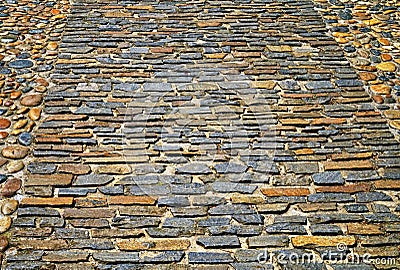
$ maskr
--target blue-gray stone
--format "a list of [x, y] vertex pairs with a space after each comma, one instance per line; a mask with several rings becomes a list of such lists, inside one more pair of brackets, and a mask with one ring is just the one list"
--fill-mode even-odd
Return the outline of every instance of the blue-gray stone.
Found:
[[392, 198], [388, 195], [382, 192], [359, 192], [361, 193], [357, 193], [356, 196], [357, 202], [365, 202], [382, 201], [392, 201]]
[[183, 251], [164, 251], [160, 252], [147, 252], [146, 255], [148, 255], [140, 259], [141, 262], [146, 263], [171, 263], [180, 262], [183, 258], [185, 254]]
[[352, 202], [355, 200], [354, 199], [350, 194], [346, 193], [315, 193], [317, 194], [312, 194], [308, 196], [308, 201], [311, 202], [323, 202], [327, 203], [332, 202]]
[[124, 262], [138, 262], [139, 260], [139, 253], [137, 252], [124, 252], [118, 251], [120, 252], [104, 252], [94, 253], [93, 256], [94, 259], [103, 262], [109, 262], [113, 263]]
[[20, 134], [18, 138], [19, 143], [25, 146], [29, 146], [32, 142], [32, 136], [31, 134], [27, 132], [24, 132]]
[[0, 174], [0, 183], [2, 183], [6, 181], [8, 177], [8, 176], [4, 174]]
[[206, 248], [235, 248], [240, 247], [239, 237], [235, 236], [212, 236], [210, 237], [200, 237], [197, 239], [197, 243], [202, 246]]
[[344, 207], [347, 212], [352, 213], [361, 213], [368, 212], [369, 210], [367, 206], [363, 204], [352, 204], [348, 205], [345, 205]]
[[11, 62], [10, 62], [8, 66], [11, 68], [20, 69], [25, 68], [29, 68], [33, 66], [33, 62], [29, 60], [15, 60]]
[[75, 186], [94, 186], [105, 185], [111, 182], [114, 178], [113, 176], [107, 175], [102, 175], [92, 174], [90, 175], [79, 175], [73, 184]]
[[230, 254], [229, 253], [215, 252], [191, 252], [188, 254], [189, 262], [189, 263], [194, 264], [208, 264], [227, 263], [231, 263], [234, 261]]
[[234, 173], [242, 173], [246, 171], [248, 167], [237, 163], [225, 162], [227, 163], [223, 163], [217, 164], [214, 166], [216, 171], [221, 174]]
[[30, 163], [27, 167], [28, 171], [33, 174], [51, 174], [55, 172], [56, 170], [56, 165], [54, 164], [45, 163], [33, 162], [35, 163]]
[[338, 171], [330, 171], [326, 172], [319, 173], [312, 175], [312, 177], [313, 179], [315, 184], [320, 185], [325, 185], [344, 184], [344, 180], [340, 172]]

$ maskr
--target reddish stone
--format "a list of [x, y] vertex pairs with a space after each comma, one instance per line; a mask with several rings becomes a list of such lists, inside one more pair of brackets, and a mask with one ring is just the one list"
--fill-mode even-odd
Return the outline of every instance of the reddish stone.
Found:
[[367, 192], [371, 190], [371, 184], [366, 183], [363, 183], [359, 184], [354, 184], [343, 186], [332, 186], [320, 187], [316, 188], [316, 191], [326, 193], [324, 192], [333, 193], [352, 193], [363, 192]]
[[30, 106], [28, 107], [36, 106], [40, 104], [41, 104], [43, 98], [41, 94], [31, 94], [33, 95], [28, 95], [22, 98], [20, 103], [24, 106]]
[[0, 129], [4, 129], [8, 128], [11, 124], [11, 123], [8, 119], [2, 118], [0, 118]]
[[5, 197], [11, 197], [21, 188], [22, 182], [20, 179], [16, 178], [11, 178], [6, 181], [1, 191], [1, 195]]
[[288, 196], [306, 196], [310, 194], [310, 190], [307, 188], [262, 188], [261, 191], [264, 195], [269, 197]]
[[148, 196], [111, 196], [109, 199], [109, 204], [116, 205], [137, 205], [135, 204], [142, 205], [154, 205], [156, 201], [157, 200], [153, 198]]
[[71, 206], [73, 203], [73, 197], [57, 197], [55, 198], [23, 198], [20, 203], [21, 206]]
[[385, 101], [384, 100], [383, 97], [379, 95], [375, 95], [374, 97], [373, 95], [373, 99], [376, 103], [381, 104]]
[[9, 133], [7, 132], [0, 132], [0, 139], [4, 139], [4, 138], [8, 137]]
[[4, 252], [6, 249], [8, 245], [8, 241], [6, 237], [4, 236], [0, 236], [0, 252]]

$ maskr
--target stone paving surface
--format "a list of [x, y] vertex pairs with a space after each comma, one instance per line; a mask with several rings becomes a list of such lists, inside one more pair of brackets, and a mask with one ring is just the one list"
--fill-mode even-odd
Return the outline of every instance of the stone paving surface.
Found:
[[400, 63], [400, 27], [399, 23], [400, 17], [400, 4], [396, 1], [387, 0], [366, 2], [338, 0], [332, 0], [330, 1], [316, 1], [320, 4], [315, 5], [324, 16], [329, 26], [331, 34], [343, 49], [347, 58], [353, 67], [358, 71], [360, 79], [368, 86], [368, 90], [380, 110], [384, 111], [384, 115], [389, 119], [389, 124], [398, 134], [400, 127], [400, 117], [398, 112], [400, 99], [400, 82], [397, 71]]
[[[396, 116], [398, 108], [377, 106], [367, 92], [356, 68], [351, 65], [339, 43], [331, 36], [319, 10], [321, 4], [309, 0], [207, 1], [157, 1], [73, 0], [59, 47], [58, 59], [52, 72], [41, 120], [35, 136], [21, 191], [7, 195], [20, 201], [11, 229], [1, 241], [0, 246], [9, 246], [3, 260], [3, 269], [399, 269], [400, 243], [399, 191], [400, 187], [399, 143], [387, 120], [387, 111]], [[367, 254], [371, 260], [349, 264], [339, 259], [352, 252], [361, 255]], [[290, 262], [287, 258], [312, 254], [317, 258], [316, 262]], [[11, 223], [11, 218], [1, 217], [0, 227]], [[397, 76], [396, 69], [383, 76]], [[385, 264], [375, 259], [392, 260]], [[11, 214], [10, 206], [1, 208]]]

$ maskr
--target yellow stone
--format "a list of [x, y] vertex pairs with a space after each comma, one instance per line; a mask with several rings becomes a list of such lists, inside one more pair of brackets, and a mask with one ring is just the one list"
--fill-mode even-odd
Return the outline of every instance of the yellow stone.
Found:
[[26, 119], [22, 119], [18, 121], [14, 124], [13, 128], [15, 129], [19, 129], [25, 126], [28, 122], [28, 120]]
[[388, 110], [384, 112], [385, 116], [389, 118], [390, 119], [400, 119], [400, 111], [398, 110]]
[[138, 5], [134, 6], [129, 6], [125, 7], [126, 9], [135, 10], [150, 10], [148, 11], [154, 10], [154, 7], [149, 5]]
[[50, 50], [55, 50], [59, 47], [58, 46], [56, 42], [51, 42], [47, 45], [47, 49]]
[[29, 111], [28, 115], [31, 120], [35, 121], [39, 119], [40, 119], [41, 113], [41, 108], [33, 108]]
[[300, 118], [295, 118], [291, 119], [289, 118], [287, 119], [282, 119], [278, 120], [283, 124], [281, 125], [306, 125], [310, 124], [310, 121]]
[[66, 15], [64, 14], [59, 14], [54, 16], [51, 18], [55, 20], [62, 19], [66, 18]]
[[390, 92], [390, 88], [391, 90], [390, 86], [388, 86], [383, 84], [379, 84], [377, 85], [373, 85], [370, 87], [372, 91], [376, 92], [374, 93], [385, 94], [389, 94]]
[[205, 54], [204, 56], [209, 59], [221, 59], [226, 58], [224, 57], [228, 54], [226, 53], [214, 53], [212, 54]]
[[15, 173], [23, 169], [24, 167], [24, 163], [21, 161], [13, 161], [9, 163], [8, 163], [6, 167], [8, 172], [11, 173]]
[[259, 88], [272, 90], [276, 85], [277, 84], [273, 81], [256, 81], [251, 83], [251, 87], [255, 88]]
[[250, 196], [244, 195], [232, 195], [231, 200], [232, 203], [235, 204], [261, 204], [265, 202], [264, 198], [262, 196], [254, 195], [248, 195]]
[[128, 174], [132, 172], [132, 169], [127, 165], [103, 165], [99, 167], [98, 167], [96, 171], [97, 173], [104, 174], [116, 174], [121, 175]]
[[346, 38], [342, 37], [338, 38], [336, 38], [336, 41], [341, 44], [344, 44], [348, 42], [348, 40]]
[[291, 52], [292, 50], [292, 48], [291, 47], [287, 45], [277, 46], [269, 45], [271, 46], [267, 46], [268, 50], [272, 52]]
[[117, 244], [120, 250], [136, 251], [143, 250], [156, 250], [160, 251], [167, 250], [187, 250], [190, 246], [190, 240], [172, 239], [152, 239], [148, 241], [144, 240], [131, 239], [129, 240], [123, 240], [118, 242]]
[[107, 12], [102, 16], [109, 18], [122, 18], [131, 17], [131, 14], [123, 12], [109, 11], [111, 12]]
[[319, 247], [331, 247], [341, 245], [351, 246], [355, 244], [356, 240], [354, 236], [296, 236], [291, 239], [294, 247], [310, 247], [314, 246]]
[[382, 230], [381, 231], [380, 226], [371, 224], [349, 224], [348, 223], [347, 228], [349, 234], [360, 235], [375, 235], [384, 234]]
[[381, 21], [377, 19], [374, 18], [370, 20], [364, 20], [363, 23], [369, 26], [377, 25], [377, 24], [381, 23]]
[[11, 219], [9, 216], [2, 216], [4, 217], [0, 217], [0, 234], [4, 233], [5, 232], [10, 228], [12, 220]]
[[337, 38], [344, 37], [351, 37], [352, 35], [348, 33], [336, 32], [335, 31], [332, 35], [335, 37], [339, 37]]
[[391, 127], [396, 129], [399, 130], [400, 130], [400, 120], [392, 120], [394, 121], [390, 121], [390, 123], [389, 123]]
[[382, 71], [389, 72], [394, 72], [396, 69], [396, 65], [394, 63], [388, 62], [384, 62], [386, 63], [381, 63], [376, 66], [377, 69]]
[[384, 38], [380, 38], [379, 37], [378, 42], [384, 46], [389, 46], [390, 45], [390, 41]]

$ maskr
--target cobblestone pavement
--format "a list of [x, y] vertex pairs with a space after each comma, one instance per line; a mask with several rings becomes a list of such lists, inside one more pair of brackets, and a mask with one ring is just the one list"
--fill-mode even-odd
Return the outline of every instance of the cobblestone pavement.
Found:
[[[387, 100], [375, 103], [364, 87], [361, 74], [352, 66], [340, 44], [329, 33], [318, 3], [309, 0], [199, 1], [159, 1], [74, 0], [68, 15], [58, 55], [46, 96], [39, 126], [34, 132], [33, 150], [13, 146], [2, 156], [17, 161], [28, 155], [22, 191], [17, 180], [2, 186], [2, 195], [20, 201], [11, 228], [0, 241], [0, 247], [5, 250], [2, 269], [336, 269], [400, 269], [399, 143], [394, 122], [399, 116], [398, 108]], [[11, 214], [18, 203], [2, 202], [2, 212]], [[0, 217], [0, 229], [5, 232], [11, 224], [10, 216]], [[396, 61], [391, 61], [395, 69], [384, 71], [383, 76], [398, 76]]]

